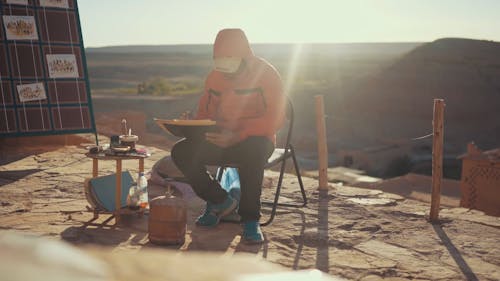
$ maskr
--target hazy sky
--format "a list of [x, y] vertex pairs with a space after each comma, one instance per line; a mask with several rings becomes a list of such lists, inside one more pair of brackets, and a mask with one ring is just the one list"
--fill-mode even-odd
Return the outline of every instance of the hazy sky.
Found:
[[212, 43], [218, 30], [228, 27], [238, 27], [244, 29], [251, 43], [291, 43], [386, 42], [430, 41], [444, 37], [460, 37], [500, 41], [500, 0], [177, 0], [78, 0], [85, 47], [116, 45], [159, 44], [185, 44]]

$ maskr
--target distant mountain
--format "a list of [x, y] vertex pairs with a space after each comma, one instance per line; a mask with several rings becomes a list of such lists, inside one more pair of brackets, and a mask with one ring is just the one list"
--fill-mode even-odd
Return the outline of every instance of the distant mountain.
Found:
[[95, 47], [86, 48], [86, 53], [112, 53], [116, 54], [131, 53], [180, 53], [178, 52], [187, 53], [202, 53], [211, 52], [211, 45], [205, 44], [193, 44], [189, 45], [141, 45], [119, 46]]
[[[297, 46], [301, 45], [304, 50], [314, 51], [316, 53], [334, 54], [337, 53], [343, 54], [347, 53], [354, 54], [370, 53], [385, 54], [391, 54], [403, 52], [410, 50], [423, 43], [408, 42], [406, 43], [343, 43], [291, 44], [252, 44], [253, 51], [258, 55], [275, 56], [273, 55], [281, 56], [288, 55], [294, 51]], [[176, 53], [201, 54], [206, 53], [210, 55], [212, 51], [212, 44], [188, 44], [186, 45], [140, 45], [120, 46], [92, 47], [86, 48], [86, 53], [111, 53], [115, 54], [134, 53], [162, 53], [160, 54]]]
[[500, 42], [452, 38], [444, 38], [419, 46], [385, 69], [371, 76], [352, 88], [345, 101], [345, 114], [351, 113], [352, 118], [365, 123], [363, 135], [369, 138], [387, 139], [392, 138], [410, 138], [432, 132], [433, 98], [443, 98], [446, 104], [445, 113], [445, 148], [451, 151], [464, 151], [467, 141], [474, 141], [485, 149], [500, 146]]

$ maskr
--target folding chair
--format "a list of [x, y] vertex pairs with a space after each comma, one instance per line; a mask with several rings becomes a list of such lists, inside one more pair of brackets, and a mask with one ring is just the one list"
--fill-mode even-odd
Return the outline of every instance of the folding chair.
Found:
[[[277, 165], [281, 164], [279, 177], [274, 198], [274, 201], [262, 201], [261, 204], [272, 206], [270, 217], [267, 221], [261, 224], [261, 226], [269, 225], [273, 220], [276, 214], [277, 206], [296, 207], [304, 207], [307, 203], [307, 199], [299, 168], [294, 149], [291, 143], [292, 134], [294, 122], [294, 112], [291, 100], [287, 96], [287, 107], [286, 111], [287, 123], [280, 131], [286, 130], [286, 136], [284, 145], [281, 149], [278, 144], [273, 153], [269, 158], [264, 168], [268, 169]], [[302, 203], [278, 203], [282, 186], [286, 163], [289, 158], [292, 158], [294, 165], [295, 171], [298, 181], [302, 196]], [[220, 180], [221, 179], [224, 168], [229, 167], [237, 167], [230, 164], [222, 166], [217, 170], [216, 179]]]

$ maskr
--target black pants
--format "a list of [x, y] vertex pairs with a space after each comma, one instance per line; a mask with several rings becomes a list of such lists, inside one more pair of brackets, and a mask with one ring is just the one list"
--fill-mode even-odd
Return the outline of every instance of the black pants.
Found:
[[176, 165], [183, 173], [199, 197], [211, 203], [216, 204], [222, 203], [227, 197], [227, 193], [213, 177], [207, 172], [206, 165], [216, 165], [233, 164], [237, 165], [240, 177], [241, 191], [241, 197], [239, 207], [239, 214], [243, 221], [259, 220], [260, 216], [260, 200], [262, 184], [264, 172], [264, 166], [274, 149], [273, 143], [265, 137], [249, 137], [241, 142], [229, 147], [225, 148], [220, 147], [205, 141], [193, 141], [184, 139], [176, 143], [172, 149], [171, 154], [173, 160]]

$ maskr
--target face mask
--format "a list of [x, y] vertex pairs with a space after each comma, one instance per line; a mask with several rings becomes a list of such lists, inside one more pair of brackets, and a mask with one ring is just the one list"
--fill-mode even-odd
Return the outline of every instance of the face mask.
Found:
[[242, 60], [242, 58], [232, 57], [220, 57], [214, 59], [214, 70], [225, 73], [233, 73], [237, 72], [241, 64]]

